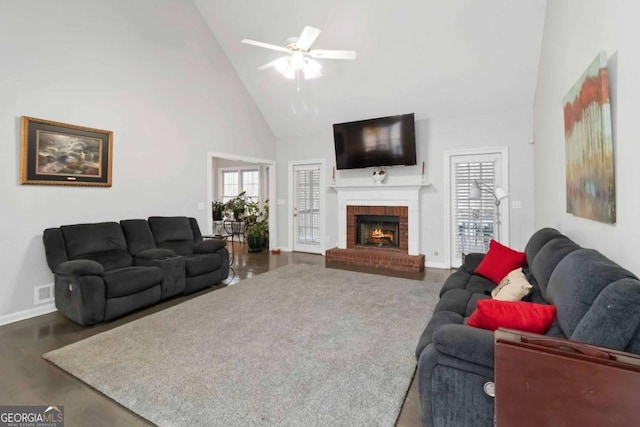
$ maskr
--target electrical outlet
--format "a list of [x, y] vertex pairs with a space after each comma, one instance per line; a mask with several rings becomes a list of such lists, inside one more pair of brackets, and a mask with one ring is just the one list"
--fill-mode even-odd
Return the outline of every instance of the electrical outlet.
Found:
[[204, 210], [205, 208], [205, 203], [203, 202], [199, 202], [198, 205], [198, 210]]
[[520, 201], [512, 201], [511, 206], [514, 209], [521, 209], [522, 207], [522, 202]]

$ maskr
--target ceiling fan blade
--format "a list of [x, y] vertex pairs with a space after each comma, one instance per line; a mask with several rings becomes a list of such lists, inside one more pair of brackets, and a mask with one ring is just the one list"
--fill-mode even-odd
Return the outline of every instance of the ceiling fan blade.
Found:
[[344, 50], [319, 50], [316, 49], [309, 51], [308, 55], [314, 58], [325, 59], [344, 59], [351, 60], [356, 59], [356, 51]]
[[265, 69], [271, 68], [275, 66], [281, 61], [288, 59], [290, 57], [285, 56], [269, 62], [261, 66], [257, 67], [258, 70], [267, 70]]
[[320, 34], [321, 30], [310, 26], [305, 26], [301, 34], [296, 43], [297, 47], [302, 50], [308, 50], [310, 47]]
[[248, 39], [244, 39], [240, 42], [247, 44], [265, 48], [284, 52], [289, 52], [289, 50], [288, 49], [284, 47], [271, 44], [252, 40]]

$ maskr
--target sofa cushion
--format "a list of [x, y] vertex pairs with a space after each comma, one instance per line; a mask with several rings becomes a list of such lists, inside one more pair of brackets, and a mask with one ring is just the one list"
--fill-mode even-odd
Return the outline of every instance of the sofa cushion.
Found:
[[153, 249], [148, 249], [141, 251], [137, 253], [135, 258], [136, 262], [140, 260], [156, 260], [165, 258], [170, 257], [174, 257], [176, 256], [173, 251], [167, 249], [159, 248], [151, 248]]
[[602, 290], [588, 311], [577, 325], [570, 338], [574, 340], [612, 349], [626, 350], [640, 326], [640, 281], [628, 278], [615, 281]]
[[122, 230], [119, 224], [115, 222], [103, 222], [105, 223], [69, 225], [60, 227], [65, 243], [67, 252], [69, 259], [77, 259], [84, 255], [96, 253], [127, 250], [127, 244]]
[[520, 301], [501, 301], [490, 299], [478, 301], [476, 310], [472, 313], [467, 322], [467, 325], [493, 331], [501, 327], [520, 330], [522, 331], [543, 334], [547, 332], [553, 323], [556, 313], [556, 307], [549, 305], [537, 304]]
[[156, 243], [172, 242], [177, 241], [185, 241], [194, 242], [194, 237], [188, 217], [149, 217], [148, 222]]
[[511, 271], [524, 265], [526, 261], [525, 253], [516, 251], [507, 247], [492, 239], [490, 243], [489, 251], [484, 257], [474, 272], [489, 279], [497, 284]]
[[213, 253], [218, 250], [222, 248], [226, 247], [226, 240], [220, 239], [208, 239], [210, 240], [205, 240], [194, 245], [193, 252], [196, 253]]
[[104, 277], [106, 293], [106, 298], [116, 298], [134, 294], [160, 284], [165, 276], [159, 267], [127, 267], [107, 272], [105, 272]]
[[416, 359], [418, 359], [424, 348], [432, 342], [434, 331], [441, 326], [449, 324], [462, 324], [464, 319], [463, 315], [449, 311], [441, 311], [435, 313], [429, 321], [418, 342], [416, 349]]
[[541, 248], [531, 264], [529, 264], [529, 272], [535, 279], [542, 296], [545, 297], [547, 285], [550, 277], [553, 271], [560, 261], [567, 255], [580, 247], [565, 236], [559, 236], [550, 240]]
[[491, 292], [491, 296], [493, 299], [505, 301], [519, 301], [529, 293], [532, 287], [526, 278], [521, 267], [509, 273]]
[[527, 264], [531, 265], [540, 249], [544, 246], [551, 240], [559, 236], [563, 236], [558, 230], [551, 228], [542, 228], [534, 233], [530, 238], [527, 243], [525, 247], [525, 252], [527, 260]]
[[488, 294], [471, 292], [465, 289], [452, 289], [441, 297], [434, 310], [435, 313], [442, 311], [449, 311], [457, 313], [464, 316], [467, 316], [475, 310], [477, 301], [481, 299], [489, 299], [490, 295]]
[[186, 255], [185, 258], [186, 272], [188, 277], [196, 276], [214, 271], [221, 267], [222, 263], [222, 257], [217, 254], [196, 254], [194, 255]]
[[468, 273], [462, 270], [458, 270], [450, 275], [446, 280], [440, 291], [440, 297], [452, 289], [463, 289], [473, 293], [489, 294], [496, 286], [496, 284], [490, 280], [478, 275]]
[[567, 337], [571, 337], [577, 326], [590, 309], [602, 291], [612, 283], [618, 280], [628, 278], [638, 280], [634, 275], [593, 249], [577, 249], [565, 256], [552, 273], [545, 293], [547, 301], [556, 306], [559, 326]]
[[45, 252], [47, 263], [51, 271], [55, 272], [56, 267], [60, 264], [69, 260], [67, 253], [64, 239], [60, 229], [58, 228], [50, 228], [44, 230], [43, 237], [43, 243], [45, 247]]
[[135, 219], [131, 220], [121, 220], [120, 224], [127, 243], [129, 252], [135, 256], [140, 252], [146, 250], [156, 248], [155, 241], [147, 220], [141, 219]]
[[92, 260], [102, 265], [105, 271], [107, 271], [133, 266], [133, 260], [129, 252], [125, 250], [114, 250], [110, 251], [83, 255], [75, 258], [77, 260]]

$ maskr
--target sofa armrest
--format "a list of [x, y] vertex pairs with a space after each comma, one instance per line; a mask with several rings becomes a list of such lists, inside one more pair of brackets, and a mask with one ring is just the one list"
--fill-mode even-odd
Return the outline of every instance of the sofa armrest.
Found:
[[88, 276], [92, 275], [97, 276], [102, 276], [104, 273], [104, 269], [102, 265], [95, 261], [91, 260], [70, 260], [62, 263], [56, 266], [54, 271], [56, 274], [80, 276]]
[[174, 252], [168, 249], [156, 248], [149, 249], [143, 250], [139, 252], [135, 255], [136, 260], [153, 260], [168, 257], [175, 256]]
[[208, 253], [214, 253], [218, 250], [222, 248], [226, 247], [226, 240], [218, 239], [209, 239], [198, 243], [193, 247], [193, 252], [197, 254]]
[[484, 257], [486, 255], [483, 253], [470, 253], [465, 255], [464, 262], [461, 268], [462, 270], [472, 274]]
[[436, 329], [433, 335], [433, 343], [436, 350], [449, 356], [493, 369], [494, 363], [494, 332], [464, 325], [451, 324], [444, 325]]

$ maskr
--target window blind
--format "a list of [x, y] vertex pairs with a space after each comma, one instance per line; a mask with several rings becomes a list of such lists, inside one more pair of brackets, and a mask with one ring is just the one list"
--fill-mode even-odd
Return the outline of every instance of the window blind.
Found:
[[455, 238], [457, 254], [465, 254], [475, 252], [487, 252], [490, 240], [494, 238], [496, 223], [496, 211], [495, 200], [489, 192], [481, 190], [481, 199], [472, 201], [469, 197], [472, 186], [476, 180], [482, 188], [495, 190], [495, 164], [492, 160], [485, 162], [463, 162], [455, 164], [455, 193], [453, 219], [457, 232]]
[[319, 210], [320, 202], [320, 170], [316, 169], [295, 170], [296, 178], [296, 193], [295, 198], [296, 202], [295, 206], [297, 213], [297, 219], [298, 223], [296, 237], [297, 242], [304, 243], [319, 244], [320, 238], [319, 234], [320, 226]]

